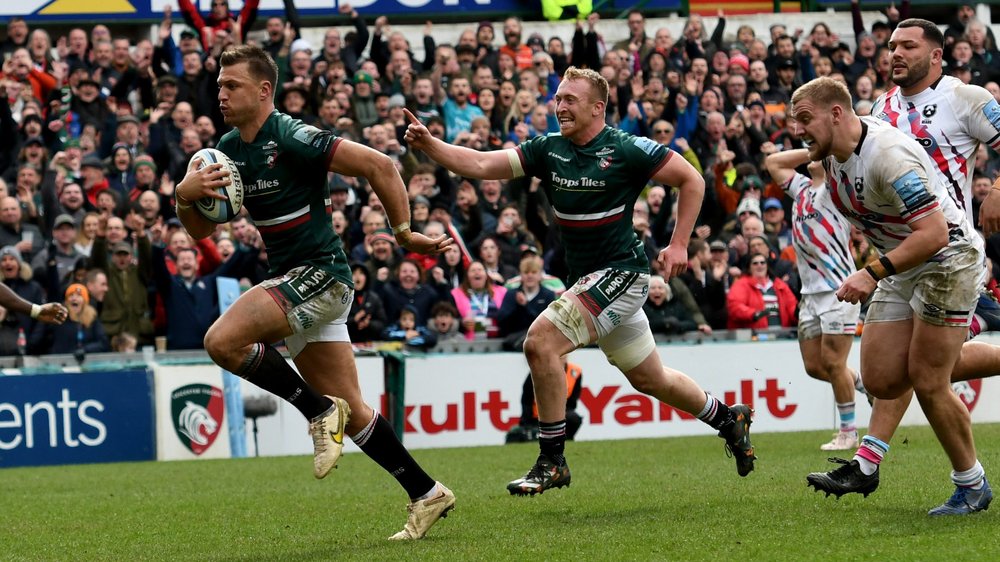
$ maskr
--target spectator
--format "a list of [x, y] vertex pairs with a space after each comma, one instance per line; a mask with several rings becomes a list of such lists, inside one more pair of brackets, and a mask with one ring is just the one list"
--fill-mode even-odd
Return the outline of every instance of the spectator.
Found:
[[[3, 276], [3, 283], [21, 298], [34, 304], [41, 304], [45, 302], [43, 289], [41, 285], [33, 280], [30, 266], [24, 262], [19, 251], [14, 246], [5, 246], [0, 249], [0, 272]], [[13, 313], [13, 318], [16, 322], [18, 328], [23, 330], [25, 334], [30, 334], [35, 322], [28, 314]], [[7, 316], [11, 316], [10, 311]]]
[[746, 273], [732, 284], [727, 298], [728, 322], [728, 329], [739, 329], [750, 328], [762, 330], [794, 326], [797, 321], [795, 313], [797, 300], [788, 285], [779, 278], [774, 278], [768, 268], [767, 256], [755, 253], [751, 258]]
[[348, 331], [352, 342], [367, 342], [376, 340], [380, 337], [386, 324], [385, 308], [381, 299], [376, 291], [372, 290], [369, 280], [371, 276], [369, 270], [362, 264], [355, 263], [351, 266], [354, 285], [354, 298], [347, 322]]
[[243, 278], [256, 256], [256, 252], [241, 249], [229, 260], [221, 264], [211, 275], [199, 275], [197, 250], [191, 247], [180, 248], [174, 256], [177, 275], [170, 275], [164, 249], [155, 247], [152, 260], [153, 277], [157, 290], [163, 298], [167, 319], [167, 348], [171, 350], [186, 349], [202, 349], [204, 337], [208, 329], [220, 314], [216, 282], [219, 277]]
[[492, 283], [503, 286], [507, 279], [517, 276], [517, 269], [510, 265], [501, 261], [500, 248], [496, 235], [488, 235], [481, 240], [478, 245], [478, 249], [476, 253], [480, 262], [483, 266]]
[[504, 338], [503, 348], [508, 351], [522, 351], [524, 339], [533, 320], [537, 317], [557, 298], [555, 293], [541, 284], [543, 264], [541, 258], [534, 254], [528, 254], [520, 260], [520, 284], [516, 289], [506, 290], [497, 317], [500, 336]]
[[72, 274], [79, 260], [86, 257], [74, 247], [77, 236], [76, 224], [71, 216], [63, 214], [55, 218], [52, 234], [52, 239], [49, 244], [35, 255], [32, 261], [32, 269], [36, 278], [46, 286], [50, 295], [61, 294], [73, 282]]
[[717, 267], [713, 262], [712, 257], [713, 253], [728, 254], [726, 246], [721, 240], [711, 244], [699, 239], [692, 239], [688, 246], [688, 269], [679, 276], [680, 280], [684, 282], [711, 329], [726, 329], [726, 286], [724, 282], [728, 267], [724, 260]]
[[[106, 272], [108, 288], [101, 307], [101, 319], [108, 337], [113, 337], [123, 332], [127, 332], [139, 338], [141, 345], [151, 345], [153, 341], [153, 330], [147, 288], [151, 273], [151, 248], [148, 238], [143, 235], [137, 237], [138, 243], [137, 261], [133, 262], [133, 246], [124, 241], [124, 232], [112, 237], [110, 228], [113, 219], [108, 219], [104, 233], [99, 229], [98, 235], [95, 239], [91, 260], [92, 266]], [[116, 216], [113, 220], [120, 221]]]
[[416, 324], [417, 310], [408, 304], [400, 312], [398, 320], [383, 331], [383, 338], [387, 341], [402, 341], [409, 347], [425, 350], [434, 347], [437, 342], [435, 334], [425, 326]]
[[103, 270], [92, 268], [87, 271], [85, 279], [85, 285], [90, 296], [90, 304], [96, 310], [99, 315], [102, 313], [104, 300], [109, 289], [107, 276]]
[[[667, 283], [662, 276], [653, 274], [650, 278], [648, 299], [642, 308], [649, 321], [650, 328], [654, 334], [672, 335], [681, 334], [696, 330], [699, 325], [688, 306], [674, 291], [675, 285]], [[688, 292], [687, 297], [693, 307], [697, 310], [695, 303]], [[702, 316], [702, 326], [707, 326]]]
[[434, 304], [442, 300], [453, 302], [449, 285], [433, 282], [427, 285], [423, 281], [423, 271], [418, 263], [412, 260], [403, 259], [396, 268], [395, 275], [390, 277], [387, 281], [377, 281], [375, 287], [384, 304], [387, 318], [398, 318], [400, 310], [407, 305], [412, 305], [417, 312], [416, 320], [418, 325], [425, 325], [430, 316], [430, 311]]
[[29, 340], [29, 349], [36, 354], [48, 354], [93, 353], [110, 351], [109, 341], [96, 311], [89, 303], [90, 297], [87, 288], [80, 284], [72, 284], [65, 291], [65, 306], [69, 312], [67, 320], [62, 325], [55, 325], [38, 322], [32, 331]]
[[443, 301], [435, 304], [432, 308], [430, 313], [431, 317], [427, 327], [437, 340], [438, 345], [449, 343], [455, 343], [466, 342], [465, 337], [460, 330], [461, 323], [458, 311], [452, 303]]
[[0, 246], [14, 246], [22, 256], [32, 257], [44, 248], [45, 240], [37, 225], [23, 222], [22, 206], [17, 198], [8, 196], [0, 199]]
[[507, 290], [500, 284], [496, 284], [489, 276], [483, 262], [473, 261], [468, 268], [465, 278], [460, 286], [451, 290], [451, 295], [462, 319], [463, 329], [468, 340], [475, 339], [478, 332], [486, 337], [495, 337], [499, 332], [497, 324], [500, 308]]

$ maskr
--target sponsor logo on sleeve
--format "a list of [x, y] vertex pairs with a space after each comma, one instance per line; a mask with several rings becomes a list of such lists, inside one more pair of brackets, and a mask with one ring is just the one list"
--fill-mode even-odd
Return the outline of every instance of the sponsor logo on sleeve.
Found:
[[991, 100], [984, 106], [983, 111], [984, 115], [989, 122], [1000, 132], [1000, 104], [995, 100]]
[[661, 145], [654, 140], [644, 137], [634, 137], [633, 142], [638, 148], [649, 155], [652, 155]]

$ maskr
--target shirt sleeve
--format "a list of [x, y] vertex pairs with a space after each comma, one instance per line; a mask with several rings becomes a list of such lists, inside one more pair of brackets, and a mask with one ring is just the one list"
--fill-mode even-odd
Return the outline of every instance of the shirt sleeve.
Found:
[[546, 136], [539, 136], [519, 144], [515, 149], [520, 160], [521, 167], [525, 176], [544, 178], [545, 173], [545, 144]]
[[872, 180], [876, 188], [882, 191], [884, 198], [894, 206], [903, 222], [910, 224], [940, 209], [939, 201], [932, 182], [936, 180], [933, 171], [929, 169], [929, 164], [919, 151], [920, 147], [914, 143], [897, 143], [884, 148], [883, 153], [884, 158], [878, 158], [878, 164], [872, 166]]
[[311, 125], [307, 125], [299, 120], [291, 120], [280, 136], [281, 145], [280, 150], [293, 154], [303, 166], [322, 166], [327, 170], [339, 144], [343, 139], [326, 130], [322, 130]]
[[672, 156], [673, 152], [663, 145], [647, 137], [633, 136], [623, 143], [626, 160], [637, 179], [645, 181], [652, 177]]
[[802, 190], [811, 185], [812, 181], [811, 178], [799, 173], [795, 173], [782, 187], [786, 194], [793, 199], [796, 199]]
[[988, 91], [981, 87], [969, 85], [963, 85], [955, 89], [955, 108], [968, 113], [965, 117], [968, 133], [974, 138], [990, 146], [995, 150], [1000, 150], [1000, 105]]

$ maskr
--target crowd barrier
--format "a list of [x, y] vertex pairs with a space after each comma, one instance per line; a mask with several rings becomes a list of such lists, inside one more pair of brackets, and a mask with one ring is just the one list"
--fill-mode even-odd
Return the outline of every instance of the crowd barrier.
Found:
[[[203, 356], [157, 355], [147, 369], [127, 360], [117, 371], [104, 362], [74, 374], [5, 369], [0, 379], [0, 467], [72, 463], [311, 454], [312, 448], [305, 421], [294, 408], [281, 401], [273, 414], [256, 418], [258, 434], [245, 430], [246, 422], [236, 403], [267, 394], [205, 362]], [[496, 352], [417, 355], [364, 353], [357, 357], [361, 389], [371, 405], [386, 413], [402, 431], [405, 444], [412, 449], [501, 445], [507, 430], [519, 421], [521, 389], [528, 369], [522, 354]], [[806, 377], [795, 340], [760, 342], [732, 341], [660, 345], [657, 349], [666, 364], [690, 374], [703, 387], [728, 403], [743, 402], [755, 408], [755, 432], [781, 432], [835, 429], [837, 419], [830, 385]], [[595, 440], [713, 434], [711, 429], [691, 416], [637, 393], [596, 348], [571, 353], [570, 360], [583, 368], [583, 388], [577, 409], [585, 421], [576, 439]], [[1000, 422], [1000, 380], [988, 379], [961, 384], [956, 391], [970, 410], [974, 422]], [[915, 401], [904, 418], [903, 425], [927, 424]], [[863, 428], [871, 415], [868, 404], [858, 396], [857, 421]], [[858, 365], [859, 345], [854, 345], [849, 364]], [[389, 393], [398, 400], [398, 411], [391, 414]], [[981, 340], [1000, 344], [1000, 338], [986, 336]], [[348, 440], [347, 451], [359, 450]]]

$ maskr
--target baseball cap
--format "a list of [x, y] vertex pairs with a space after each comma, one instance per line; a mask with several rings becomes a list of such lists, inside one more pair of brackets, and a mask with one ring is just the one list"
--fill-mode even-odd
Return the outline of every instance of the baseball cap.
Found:
[[762, 207], [764, 211], [775, 209], [782, 209], [783, 207], [781, 203], [778, 199], [773, 197], [768, 197], [764, 202]]
[[777, 61], [776, 68], [779, 69], [797, 69], [797, 65], [796, 61], [792, 58], [782, 58]]
[[183, 226], [179, 218], [175, 217], [172, 217], [166, 221], [167, 226], [170, 227], [175, 227], [180, 228]]
[[971, 71], [971, 68], [969, 64], [964, 62], [959, 61], [949, 66], [948, 71], [950, 72], [967, 71]]
[[751, 197], [748, 197], [741, 200], [736, 210], [736, 215], [739, 216], [746, 212], [754, 213], [759, 219], [762, 215], [759, 202], [755, 199]]
[[535, 255], [540, 255], [539, 249], [535, 246], [531, 245], [527, 245], [522, 248], [521, 252], [521, 256], [523, 257], [530, 254]]
[[483, 28], [489, 28], [491, 31], [495, 29], [494, 28], [493, 24], [489, 21], [485, 20], [479, 22], [477, 29], [477, 31]]
[[92, 153], [83, 157], [81, 163], [81, 167], [88, 167], [103, 168], [104, 167], [103, 163], [99, 157]]
[[125, 253], [132, 254], [132, 247], [129, 243], [125, 242], [118, 242], [112, 246], [112, 253], [116, 254], [119, 253]]
[[157, 78], [157, 85], [162, 86], [167, 84], [171, 84], [176, 86], [178, 82], [177, 77], [171, 74], [165, 74]]
[[718, 240], [710, 242], [709, 246], [711, 251], [727, 251], [727, 247], [724, 241]]
[[126, 123], [132, 123], [137, 125], [140, 123], [138, 118], [135, 116], [130, 114], [128, 115], [119, 116], [117, 120], [117, 125], [119, 126]]
[[33, 136], [27, 138], [24, 143], [24, 147], [32, 144], [36, 144], [40, 146], [45, 146], [42, 138], [38, 136]]
[[544, 40], [542, 36], [537, 33], [533, 33], [526, 42], [526, 45], [530, 47], [536, 45], [540, 47], [544, 47]]
[[180, 33], [180, 39], [191, 38], [197, 38], [198, 36], [197, 32], [193, 29], [189, 27], [185, 27]]
[[53, 224], [53, 228], [59, 228], [59, 227], [67, 224], [76, 227], [76, 223], [74, 218], [68, 214], [59, 214], [55, 219]]

